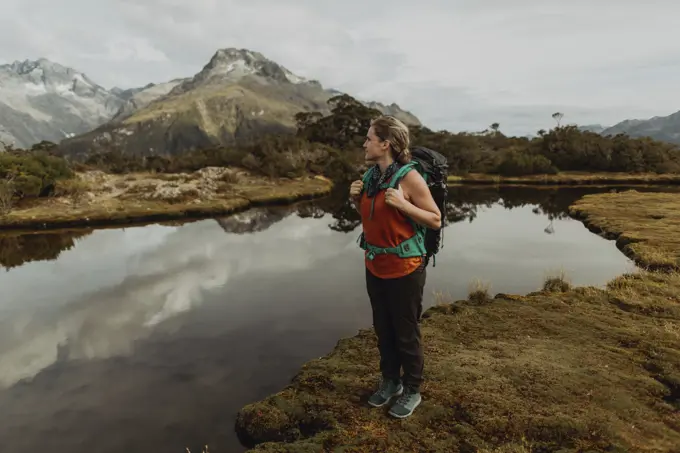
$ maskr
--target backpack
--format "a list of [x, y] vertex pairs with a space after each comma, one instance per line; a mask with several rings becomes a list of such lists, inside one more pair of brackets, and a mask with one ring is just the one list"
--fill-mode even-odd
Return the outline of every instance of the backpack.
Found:
[[[381, 248], [366, 243], [363, 232], [357, 241], [361, 248], [368, 251], [367, 258], [372, 260], [376, 254], [385, 253], [394, 253], [401, 257], [425, 256], [426, 266], [432, 257], [434, 266], [435, 256], [443, 246], [443, 229], [446, 217], [446, 203], [448, 195], [447, 179], [448, 173], [448, 166], [447, 159], [439, 153], [428, 148], [418, 146], [411, 149], [412, 155], [412, 161], [398, 169], [388, 183], [383, 183], [379, 189], [396, 188], [407, 172], [413, 169], [419, 172], [426, 182], [435, 202], [441, 213], [441, 228], [433, 229], [416, 223], [409, 218], [417, 234], [395, 247], [391, 248]], [[367, 185], [374, 167], [370, 167], [362, 179], [365, 187]]]

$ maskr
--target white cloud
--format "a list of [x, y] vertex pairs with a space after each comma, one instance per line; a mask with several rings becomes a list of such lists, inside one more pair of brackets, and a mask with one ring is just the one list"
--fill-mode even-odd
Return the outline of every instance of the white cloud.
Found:
[[147, 62], [165, 62], [168, 60], [167, 56], [152, 45], [145, 38], [123, 37], [118, 37], [108, 40], [105, 52], [97, 54], [82, 54], [82, 58], [88, 58], [94, 60], [104, 60], [112, 62], [130, 62], [134, 61]]
[[304, 0], [250, 0], [246, 2], [207, 0], [158, 0], [91, 2], [76, 0], [52, 3], [45, 0], [6, 0], [2, 8], [10, 12], [0, 19], [0, 57], [8, 61], [45, 56], [85, 72], [103, 86], [138, 86], [196, 74], [218, 48], [240, 47], [258, 51], [296, 73], [366, 99], [395, 102], [417, 114], [430, 128], [480, 129], [497, 120], [506, 133], [525, 134], [553, 125], [551, 112], [563, 111], [567, 122], [611, 124], [627, 118], [669, 114], [680, 108], [680, 94], [673, 85], [680, 65], [680, 31], [676, 25], [680, 4], [672, 0], [599, 2], [534, 0], [469, 2], [434, 0], [417, 2], [398, 0], [388, 3], [347, 0], [344, 4]]

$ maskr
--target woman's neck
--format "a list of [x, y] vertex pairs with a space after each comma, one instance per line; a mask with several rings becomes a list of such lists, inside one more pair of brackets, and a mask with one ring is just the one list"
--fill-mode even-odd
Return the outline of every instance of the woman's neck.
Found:
[[381, 173], [385, 173], [386, 169], [394, 162], [394, 160], [388, 157], [387, 158], [379, 160], [377, 163]]

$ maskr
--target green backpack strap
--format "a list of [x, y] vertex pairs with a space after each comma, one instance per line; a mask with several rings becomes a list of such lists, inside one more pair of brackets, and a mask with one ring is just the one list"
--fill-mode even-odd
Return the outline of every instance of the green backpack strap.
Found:
[[[400, 167], [390, 179], [389, 183], [381, 185], [381, 189], [386, 188], [396, 188], [398, 184], [401, 180], [407, 173], [413, 169], [415, 169], [417, 164], [414, 162], [410, 162]], [[370, 167], [365, 173], [362, 179], [365, 187], [370, 180], [373, 171], [375, 171], [375, 167]], [[372, 219], [375, 198], [372, 198], [371, 203], [370, 218]], [[409, 217], [409, 221], [415, 226], [413, 227], [417, 229], [421, 226], [413, 222]], [[362, 189], [362, 192], [366, 189]]]
[[396, 188], [400, 181], [407, 173], [413, 169], [416, 169], [416, 163], [412, 161], [407, 164], [403, 165], [392, 177], [389, 184], [388, 188]]
[[[389, 186], [391, 188], [396, 188], [405, 175], [410, 171], [413, 170], [419, 171], [417, 162], [412, 161], [407, 164], [401, 167], [393, 176], [390, 181]], [[420, 234], [424, 235], [426, 228], [414, 221], [409, 217], [407, 217], [409, 222], [411, 223], [415, 230], [416, 234]]]
[[366, 186], [370, 180], [372, 173], [373, 172], [375, 168], [373, 166], [369, 168], [368, 168], [366, 172], [364, 173], [362, 177], [362, 181], [364, 185], [364, 188], [362, 188], [362, 192], [364, 191]]
[[[367, 170], [362, 177], [363, 186], [361, 192], [360, 190], [360, 195], [364, 195], [363, 194], [366, 189], [367, 185], [370, 180], [372, 173], [375, 169], [375, 167], [373, 166], [367, 169]], [[373, 213], [374, 201], [375, 201], [374, 197], [371, 201], [371, 209], [369, 218], [372, 218]]]

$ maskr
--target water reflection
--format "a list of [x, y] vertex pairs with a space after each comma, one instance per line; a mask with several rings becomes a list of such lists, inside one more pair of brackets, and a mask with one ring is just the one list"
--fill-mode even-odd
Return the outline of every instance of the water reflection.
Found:
[[253, 233], [263, 231], [292, 214], [297, 210], [294, 206], [276, 206], [274, 207], [257, 208], [244, 212], [235, 214], [227, 217], [217, 218], [216, 221], [226, 233], [239, 234]]
[[[185, 445], [195, 450], [206, 441], [213, 451], [240, 451], [232, 431], [233, 415], [241, 405], [275, 391], [286, 383], [304, 361], [327, 352], [339, 338], [371, 324], [363, 282], [362, 253], [355, 243], [359, 217], [347, 201], [346, 191], [340, 189], [330, 197], [287, 207], [262, 208], [219, 219], [131, 228], [7, 237], [3, 238], [1, 256], [7, 271], [0, 276], [0, 450], [18, 453], [48, 450], [54, 453], [88, 451], [113, 452], [182, 451]], [[580, 223], [565, 218], [568, 206], [576, 199], [598, 189], [450, 188], [444, 249], [428, 276], [428, 291], [443, 290], [463, 298], [472, 277], [491, 280], [495, 291], [524, 292], [536, 289], [547, 266], [565, 266], [576, 284], [600, 284], [629, 267], [629, 261], [608, 242], [587, 232]], [[428, 293], [425, 306], [432, 304], [433, 296]], [[549, 222], [553, 235], [543, 232]]]
[[62, 251], [68, 250], [74, 247], [77, 239], [87, 236], [91, 231], [65, 231], [57, 233], [9, 234], [0, 235], [0, 266], [9, 269], [20, 266], [30, 261], [53, 260], [57, 259]]
[[[68, 254], [60, 264], [58, 281], [51, 278], [57, 270], [49, 266], [14, 269], [11, 283], [8, 278], [0, 280], [6, 297], [0, 307], [0, 384], [8, 385], [21, 378], [28, 377], [60, 357], [74, 360], [98, 358], [129, 353], [133, 342], [152, 332], [150, 328], [178, 314], [200, 306], [205, 292], [221, 289], [232, 279], [248, 274], [287, 273], [314, 265], [315, 261], [328, 259], [353, 238], [331, 237], [330, 230], [315, 229], [298, 218], [275, 230], [263, 229], [257, 236], [243, 234], [279, 222], [285, 217], [280, 209], [257, 209], [243, 214], [240, 223], [232, 219], [189, 223], [180, 228], [154, 225], [142, 228], [101, 231], [107, 236], [94, 235], [80, 239], [79, 256]], [[103, 244], [120, 249], [118, 254], [88, 254], [86, 250]], [[102, 272], [82, 272], [97, 270], [92, 261], [104, 261]], [[236, 228], [241, 234], [223, 234], [227, 228]], [[129, 233], [143, 231], [147, 234], [134, 237]], [[322, 241], [327, 245], [320, 252], [317, 245]], [[3, 312], [10, 312], [13, 316], [1, 316]], [[42, 285], [34, 286], [36, 280], [42, 281]], [[120, 248], [126, 240], [130, 246]]]
[[[479, 210], [497, 205], [510, 209], [532, 205], [535, 215], [545, 215], [550, 222], [543, 230], [548, 234], [555, 233], [553, 220], [568, 218], [568, 206], [586, 194], [628, 189], [624, 187], [609, 187], [605, 188], [589, 187], [567, 188], [569, 187], [540, 188], [521, 186], [490, 187], [486, 186], [451, 186], [449, 190], [449, 199], [446, 210], [445, 226], [464, 221], [473, 222], [477, 217]], [[225, 232], [235, 234], [245, 234], [263, 231], [292, 214], [302, 218], [320, 219], [328, 215], [334, 220], [327, 225], [333, 231], [349, 233], [355, 231], [360, 224], [359, 215], [348, 202], [346, 188], [342, 187], [335, 190], [330, 197], [288, 206], [257, 208], [230, 216], [215, 219]], [[27, 234], [0, 234], [0, 266], [10, 269], [32, 261], [54, 260], [58, 258], [61, 252], [72, 248], [78, 240], [90, 235], [94, 231], [81, 229]], [[667, 187], [634, 187], [639, 191], [680, 191], [679, 187], [669, 186]], [[182, 225], [186, 222], [170, 222], [161, 224], [167, 226]]]

